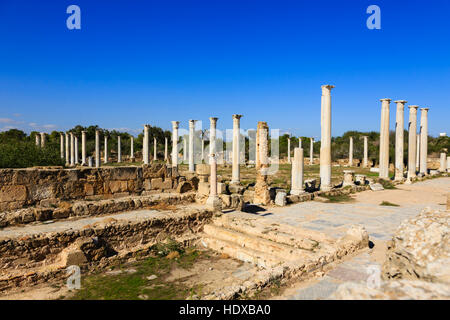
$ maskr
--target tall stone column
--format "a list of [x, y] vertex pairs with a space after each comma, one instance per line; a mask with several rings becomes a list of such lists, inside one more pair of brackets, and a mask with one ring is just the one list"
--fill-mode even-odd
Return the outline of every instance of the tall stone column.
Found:
[[86, 165], [86, 131], [82, 131], [82, 163], [80, 164], [85, 165]]
[[134, 138], [135, 137], [131, 136], [130, 141], [130, 161], [133, 162], [134, 162], [135, 159], [134, 154]]
[[258, 122], [257, 126], [256, 141], [256, 162], [255, 166], [257, 174], [256, 177], [255, 189], [253, 203], [265, 205], [269, 204], [270, 200], [270, 196], [268, 188], [268, 182], [267, 171], [269, 166], [268, 153], [268, 132], [269, 128], [266, 122]]
[[210, 162], [210, 180], [209, 178], [210, 186], [210, 193], [206, 203], [207, 206], [211, 207], [216, 210], [221, 210], [222, 204], [222, 202], [218, 195], [217, 190], [217, 163], [216, 156], [215, 154], [211, 154], [210, 156], [209, 154]]
[[62, 133], [60, 133], [60, 154], [62, 159], [64, 159], [64, 138]]
[[74, 140], [75, 145], [74, 143], [75, 149], [75, 157], [74, 155], [75, 164], [78, 164], [78, 154], [79, 156], [78, 150], [79, 152], [78, 145], [78, 138], [79, 137], [75, 136], [74, 137], [75, 142]]
[[202, 137], [201, 142], [201, 159], [203, 163], [204, 157], [204, 137]]
[[65, 155], [66, 165], [68, 165], [70, 164], [70, 160], [69, 145], [69, 135], [66, 131], [65, 136]]
[[74, 135], [71, 131], [70, 136], [70, 165], [73, 166], [75, 165], [75, 158], [74, 141]]
[[194, 140], [195, 126], [195, 122], [198, 120], [189, 120], [189, 172], [195, 172], [194, 155]]
[[164, 157], [164, 161], [167, 161], [168, 159], [168, 139], [169, 138], [165, 137], [165, 142]]
[[40, 142], [41, 138], [40, 133], [36, 133], [35, 138], [35, 142], [36, 146], [40, 147], [38, 146], [40, 146]]
[[143, 163], [145, 164], [149, 164], [149, 133], [150, 125], [146, 124], [145, 126], [144, 124], [144, 129], [143, 148], [143, 153], [142, 151], [143, 157]]
[[154, 140], [153, 147], [154, 145], [154, 151], [153, 160], [156, 161], [157, 159], [157, 141], [155, 136], [153, 140]]
[[408, 179], [416, 177], [416, 150], [417, 142], [416, 144], [417, 136], [417, 112], [418, 106], [414, 105], [410, 106], [409, 105], [409, 109], [408, 140]]
[[387, 180], [389, 177], [389, 107], [391, 99], [381, 99], [382, 104], [381, 115], [380, 138], [380, 144], [379, 177]]
[[172, 121], [172, 165], [173, 167], [177, 167], [178, 165], [178, 135], [179, 121]]
[[188, 150], [187, 144], [187, 140], [184, 135], [183, 144], [183, 163], [186, 163], [187, 162]]
[[364, 142], [364, 146], [363, 163], [363, 167], [366, 168], [368, 167], [368, 136], [363, 136]]
[[122, 162], [121, 153], [121, 136], [117, 136], [117, 142], [118, 146], [117, 144], [118, 150], [118, 163], [121, 163]]
[[291, 189], [290, 194], [297, 195], [304, 193], [303, 183], [304, 167], [304, 150], [301, 148], [294, 148], [294, 159], [292, 164], [291, 183]]
[[442, 152], [441, 154], [440, 152], [440, 164], [439, 171], [442, 172], [446, 172], [447, 168], [447, 157], [446, 153]]
[[415, 164], [416, 172], [419, 172], [420, 162], [420, 148], [421, 138], [420, 133], [417, 133], [416, 136], [416, 158], [415, 156], [416, 162]]
[[421, 121], [420, 138], [421, 136], [420, 145], [420, 171], [419, 171], [421, 174], [428, 175], [427, 160], [428, 150], [428, 112], [429, 108], [421, 108]]
[[313, 165], [314, 163], [314, 138], [311, 137], [310, 140], [310, 165]]
[[41, 132], [40, 134], [41, 138], [41, 147], [44, 148], [45, 146], [46, 139], [44, 138], [46, 138], [45, 135], [46, 135], [45, 132]]
[[232, 116], [233, 120], [233, 129], [232, 162], [232, 178], [231, 183], [234, 184], [239, 184], [240, 182], [240, 159], [239, 155], [240, 149], [240, 119], [243, 115], [235, 114]]
[[98, 130], [96, 130], [95, 135], [95, 164], [96, 168], [99, 168], [100, 166], [100, 131]]
[[404, 178], [403, 173], [404, 175], [404, 105], [408, 102], [404, 100], [398, 100], [394, 102], [397, 104], [396, 117], [396, 129], [395, 152], [395, 180], [402, 181]]
[[287, 160], [288, 158], [288, 163], [291, 163], [291, 149], [290, 145], [291, 139], [289, 136], [287, 141], [288, 147], [288, 155]]
[[[210, 134], [209, 151], [210, 155], [213, 154], [217, 155], [216, 150], [216, 126], [218, 118], [216, 117], [210, 117]], [[217, 156], [216, 158], [216, 164], [217, 162]]]
[[328, 191], [332, 189], [331, 182], [331, 90], [335, 87], [331, 85], [322, 85], [321, 110], [321, 137], [320, 160], [320, 189], [324, 191]]
[[447, 172], [450, 173], [450, 156], [447, 156]]
[[349, 143], [349, 166], [353, 166], [353, 137], [350, 137], [349, 140], [350, 140]]
[[108, 157], [109, 159], [108, 152], [108, 138], [105, 134], [104, 139], [104, 162], [105, 164], [109, 161]]

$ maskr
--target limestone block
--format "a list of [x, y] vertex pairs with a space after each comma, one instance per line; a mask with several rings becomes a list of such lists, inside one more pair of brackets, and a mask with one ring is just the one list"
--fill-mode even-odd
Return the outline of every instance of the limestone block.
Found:
[[222, 207], [225, 208], [230, 208], [231, 206], [231, 195], [221, 194], [218, 196], [221, 198], [222, 202]]
[[380, 191], [384, 190], [384, 187], [379, 183], [374, 183], [370, 184], [370, 187], [372, 191]]
[[127, 191], [127, 181], [110, 181], [109, 184], [109, 186], [111, 193], [116, 193], [123, 192]]
[[225, 194], [227, 192], [226, 185], [226, 184], [219, 182], [217, 184], [217, 193], [220, 194]]
[[245, 190], [245, 187], [241, 185], [237, 184], [229, 184], [228, 187], [229, 192], [233, 194], [243, 194]]
[[0, 190], [0, 202], [24, 201], [27, 200], [27, 190], [25, 186], [21, 185], [11, 185], [13, 186], [6, 185], [8, 186], [3, 186]]
[[275, 204], [279, 206], [286, 206], [287, 202], [286, 196], [287, 198], [287, 193], [285, 192], [277, 192], [276, 196], [275, 197]]
[[207, 182], [199, 182], [198, 187], [198, 194], [201, 195], [209, 195], [210, 189], [210, 184]]
[[151, 179], [151, 189], [154, 190], [158, 189], [160, 189], [158, 190], [163, 189], [163, 179], [161, 178], [155, 178]]

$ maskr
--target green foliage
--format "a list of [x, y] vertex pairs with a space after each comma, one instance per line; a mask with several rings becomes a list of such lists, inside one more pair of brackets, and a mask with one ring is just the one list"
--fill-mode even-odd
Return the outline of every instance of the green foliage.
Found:
[[47, 143], [46, 148], [40, 148], [33, 143], [28, 141], [11, 141], [8, 143], [0, 143], [0, 168], [23, 168], [35, 166], [43, 166], [56, 165], [60, 166], [64, 165], [64, 162], [60, 155], [59, 147], [53, 143]]

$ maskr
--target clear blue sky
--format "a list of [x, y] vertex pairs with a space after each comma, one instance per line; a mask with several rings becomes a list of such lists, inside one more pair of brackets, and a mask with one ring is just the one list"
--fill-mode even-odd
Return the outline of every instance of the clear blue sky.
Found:
[[[186, 129], [188, 119], [202, 120], [204, 128], [209, 126], [208, 116], [217, 116], [219, 129], [232, 128], [232, 113], [242, 113], [241, 128], [256, 128], [257, 121], [267, 121], [271, 128], [277, 128], [302, 136], [320, 136], [320, 96], [322, 83], [337, 86], [332, 92], [332, 133], [337, 136], [348, 130], [379, 130], [381, 105], [380, 98], [405, 99], [410, 104], [429, 107], [429, 130], [432, 135], [450, 131], [450, 0], [417, 1], [413, 0], [382, 1], [378, 0], [316, 1], [209, 0], [205, 1], [141, 0], [98, 0], [44, 1], [0, 0], [0, 130], [16, 127], [25, 130], [65, 130], [78, 124], [85, 125], [97, 124], [105, 128], [121, 128], [135, 134], [146, 123], [169, 129], [171, 120], [179, 120]], [[71, 3], [81, 7], [81, 30], [67, 30], [66, 25], [66, 9]], [[369, 30], [366, 26], [366, 7], [376, 3], [381, 9], [381, 30]], [[395, 105], [391, 103], [391, 130], [395, 120]]]

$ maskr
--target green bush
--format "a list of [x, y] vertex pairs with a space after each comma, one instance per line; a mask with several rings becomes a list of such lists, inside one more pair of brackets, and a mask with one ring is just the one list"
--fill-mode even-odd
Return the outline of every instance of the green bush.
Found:
[[0, 143], [0, 168], [23, 168], [37, 166], [64, 165], [64, 161], [60, 156], [59, 146], [54, 143], [48, 143], [44, 149], [37, 146], [32, 142], [28, 141], [10, 141], [7, 143]]

